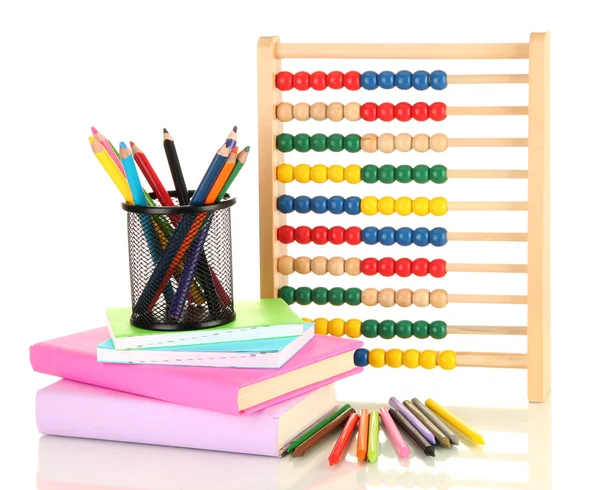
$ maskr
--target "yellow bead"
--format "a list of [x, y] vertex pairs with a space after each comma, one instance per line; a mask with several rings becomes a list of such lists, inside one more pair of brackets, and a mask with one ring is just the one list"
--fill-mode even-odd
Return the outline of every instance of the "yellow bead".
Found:
[[412, 210], [416, 215], [421, 216], [425, 216], [429, 214], [429, 199], [423, 197], [419, 197], [414, 199], [412, 205]]
[[386, 353], [384, 349], [377, 348], [370, 351], [368, 358], [370, 366], [377, 368], [380, 368], [386, 365]]
[[280, 164], [277, 168], [277, 178], [280, 182], [285, 183], [291, 183], [294, 179], [294, 168], [292, 165], [283, 163], [285, 164]]
[[308, 323], [312, 323], [312, 320], [307, 318], [302, 318], [303, 322]]
[[315, 334], [327, 335], [328, 333], [328, 320], [324, 318], [317, 318], [314, 320], [315, 326]]
[[361, 199], [361, 212], [366, 215], [371, 216], [375, 215], [378, 211], [378, 198], [371, 196]]
[[316, 183], [323, 183], [327, 181], [327, 167], [322, 164], [317, 164], [311, 168], [310, 175], [312, 181]]
[[437, 359], [437, 363], [442, 369], [447, 370], [453, 370], [456, 366], [456, 353], [453, 351], [447, 350], [439, 353]]
[[357, 319], [352, 319], [345, 322], [344, 329], [345, 335], [351, 338], [357, 338], [361, 336], [361, 328], [362, 322]]
[[432, 350], [426, 350], [421, 352], [419, 360], [420, 366], [426, 369], [432, 369], [436, 367], [437, 363], [436, 361], [437, 357], [437, 352]]
[[419, 367], [419, 363], [420, 351], [413, 349], [408, 349], [403, 354], [403, 364], [407, 367], [413, 369]]
[[393, 348], [386, 353], [386, 363], [389, 367], [396, 368], [401, 367], [403, 363], [403, 354], [402, 350]]
[[394, 214], [395, 200], [391, 197], [382, 197], [378, 202], [377, 207], [378, 205], [378, 210], [381, 214], [386, 215], [390, 215]]
[[395, 201], [395, 212], [403, 216], [409, 216], [412, 212], [412, 199], [408, 197], [401, 197]]
[[307, 183], [311, 181], [310, 177], [311, 169], [309, 165], [305, 164], [298, 164], [294, 169], [294, 177], [297, 182], [302, 183]]
[[436, 216], [442, 216], [446, 214], [448, 210], [448, 204], [446, 199], [442, 197], [436, 197], [430, 201], [429, 207], [432, 214]]
[[327, 170], [327, 175], [330, 181], [337, 183], [340, 183], [344, 181], [344, 168], [340, 165], [331, 165]]
[[358, 165], [350, 165], [344, 169], [344, 177], [347, 182], [351, 184], [357, 184], [361, 182], [361, 167]]
[[329, 320], [328, 328], [329, 334], [338, 337], [342, 337], [344, 334], [344, 321], [341, 319], [337, 318], [330, 321]]

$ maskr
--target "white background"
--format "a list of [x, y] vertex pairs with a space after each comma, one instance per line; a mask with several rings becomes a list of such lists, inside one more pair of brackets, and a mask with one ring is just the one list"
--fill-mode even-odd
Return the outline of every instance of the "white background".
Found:
[[[162, 127], [167, 127], [175, 139], [189, 187], [194, 189], [214, 152], [234, 124], [239, 125], [239, 142], [253, 146], [250, 158], [233, 192], [239, 200], [233, 211], [236, 300], [259, 297], [256, 99], [256, 41], [262, 35], [280, 35], [283, 42], [527, 42], [531, 31], [552, 31], [552, 190], [553, 452], [555, 488], [567, 488], [586, 473], [586, 462], [577, 462], [593, 438], [570, 434], [569, 410], [597, 387], [597, 245], [597, 187], [599, 180], [597, 146], [598, 58], [595, 16], [584, 10], [584, 2], [513, 1], [343, 2], [227, 2], [192, 6], [192, 2], [121, 1], [81, 2], [24, 0], [0, 5], [0, 87], [1, 181], [5, 206], [1, 239], [3, 328], [1, 423], [3, 448], [13, 456], [14, 488], [31, 488], [36, 465], [37, 437], [34, 413], [34, 392], [51, 380], [30, 371], [27, 349], [31, 343], [103, 325], [104, 307], [126, 305], [129, 299], [125, 221], [118, 194], [90, 151], [87, 138], [92, 124], [115, 142], [133, 140], [145, 151], [164, 182], [171, 182], [162, 148]], [[371, 371], [339, 387], [340, 398], [382, 401], [402, 388], [407, 396], [436, 395], [458, 405], [501, 405], [517, 392], [525, 398], [525, 374], [473, 370], [450, 372]], [[451, 105], [519, 105], [528, 103], [525, 87], [490, 86], [481, 88], [451, 87], [445, 92], [385, 91], [290, 94], [289, 101], [444, 101]], [[526, 200], [524, 182], [454, 182], [442, 186], [338, 187], [340, 195], [446, 196], [449, 200]], [[458, 243], [443, 249], [340, 248], [322, 255], [438, 257], [453, 261], [525, 262], [524, 248], [510, 246], [493, 248]], [[527, 72], [527, 62], [467, 63], [408, 62], [292, 61], [283, 67], [294, 70], [445, 69], [450, 73]], [[450, 118], [440, 126], [429, 123], [387, 126], [389, 132], [444, 132], [451, 136], [526, 136], [525, 118]], [[525, 168], [525, 150], [450, 150], [445, 154], [405, 158], [406, 163], [446, 164], [451, 168]], [[443, 287], [454, 293], [491, 292], [526, 295], [525, 278], [460, 275], [444, 279]], [[448, 216], [443, 225], [451, 230], [498, 229], [525, 232], [526, 218], [509, 213], [487, 216], [469, 213]], [[467, 309], [450, 306], [443, 317], [451, 322], [523, 325], [525, 309]], [[384, 125], [314, 123], [304, 126], [289, 124], [289, 132], [384, 132]], [[478, 350], [523, 350], [524, 343], [505, 344], [503, 339], [477, 339]], [[332, 195], [332, 187], [290, 186], [290, 194]], [[326, 154], [289, 157], [290, 163], [333, 163]], [[387, 282], [388, 287], [436, 288], [429, 277], [409, 283]], [[291, 219], [292, 224], [333, 224], [331, 217], [312, 216]], [[336, 163], [373, 163], [373, 156], [340, 156]], [[358, 278], [358, 287], [385, 287], [379, 278]], [[471, 344], [465, 339], [445, 339], [445, 347], [460, 350]], [[362, 224], [402, 226], [380, 216]], [[439, 312], [411, 312], [411, 319], [433, 319]], [[436, 226], [428, 219], [402, 222], [409, 226]], [[384, 155], [375, 161], [398, 164], [398, 156]], [[377, 318], [391, 317], [389, 312], [373, 310]], [[320, 250], [306, 247], [305, 255], [316, 255]], [[3, 473], [10, 483], [13, 473]]]

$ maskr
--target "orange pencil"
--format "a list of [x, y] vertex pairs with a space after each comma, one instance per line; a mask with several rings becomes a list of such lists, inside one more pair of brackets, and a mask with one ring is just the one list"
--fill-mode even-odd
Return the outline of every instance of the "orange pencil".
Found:
[[362, 409], [359, 422], [358, 434], [357, 451], [357, 457], [359, 461], [364, 461], [367, 455], [368, 441], [369, 411], [366, 409]]
[[236, 163], [237, 154], [232, 151], [226, 161], [223, 167], [211, 189], [208, 195], [206, 200], [206, 204], [213, 204], [216, 200], [226, 182], [234, 168]]

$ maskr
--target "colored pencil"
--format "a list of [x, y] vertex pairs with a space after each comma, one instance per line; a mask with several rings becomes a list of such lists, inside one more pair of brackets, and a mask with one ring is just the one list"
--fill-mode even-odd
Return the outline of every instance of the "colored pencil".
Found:
[[127, 179], [133, 198], [134, 204], [138, 206], [146, 206], [146, 201], [133, 159], [130, 151], [124, 142], [120, 142], [120, 154]]
[[162, 206], [176, 206], [157, 175], [154, 170], [145, 154], [141, 150], [136, 144], [130, 141], [133, 157], [134, 159]]
[[313, 434], [310, 437], [295, 448], [292, 453], [292, 457], [302, 457], [306, 452], [324, 439], [345, 423], [350, 416], [356, 412], [352, 407], [349, 407], [333, 420]]
[[413, 414], [394, 397], [390, 397], [389, 404], [400, 412], [430, 444], [435, 445], [436, 441], [434, 436]]
[[484, 445], [485, 443], [483, 436], [472, 429], [460, 419], [432, 399], [427, 399], [425, 403], [428, 408], [464, 435], [475, 444]]
[[350, 439], [353, 434], [356, 427], [359, 419], [359, 415], [355, 413], [352, 413], [340, 435], [335, 445], [330, 454], [328, 459], [330, 466], [337, 464], [340, 460], [345, 450], [349, 443]]
[[112, 145], [108, 139], [94, 127], [92, 125], [91, 130], [93, 136], [107, 151], [110, 157], [121, 172], [125, 175], [125, 170], [115, 148]]
[[174, 141], [172, 137], [165, 127], [163, 130], [163, 145], [173, 180], [178, 199], [179, 205], [186, 205], [189, 203], [188, 192], [183, 174], [181, 168]]
[[328, 417], [338, 411], [342, 404], [338, 404], [308, 427], [299, 433], [289, 442], [282, 448], [280, 450], [280, 455], [284, 455], [291, 444], [295, 440], [305, 435], [309, 431], [315, 427], [320, 424]]
[[394, 421], [424, 452], [427, 456], [435, 456], [435, 449], [410, 423], [396, 408], [390, 408], [389, 413]]
[[385, 428], [392, 443], [395, 447], [402, 458], [410, 458], [410, 449], [403, 438], [388, 412], [384, 407], [379, 408], [379, 412], [383, 425]]
[[366, 409], [362, 409], [360, 416], [358, 432], [357, 451], [357, 457], [358, 461], [363, 461], [367, 458], [368, 444], [369, 420], [369, 411]]
[[228, 138], [225, 143], [218, 149], [202, 179], [197, 189], [190, 200], [190, 204], [197, 206], [207, 204], [206, 200], [217, 179], [217, 178], [234, 146], [235, 146], [235, 142]]
[[379, 441], [379, 415], [376, 410], [372, 410], [370, 414], [369, 423], [368, 448], [367, 453], [367, 457], [369, 462], [374, 462], [378, 459]]
[[104, 146], [98, 141], [92, 137], [88, 137], [93, 152], [104, 169], [123, 197], [126, 203], [133, 204], [133, 199], [129, 185], [123, 173], [119, 169], [109, 155]]
[[430, 410], [419, 400], [413, 397], [412, 402], [416, 408], [420, 410], [444, 435], [448, 438], [451, 444], [455, 445], [459, 445], [459, 439], [457, 435], [449, 426]]
[[440, 429], [435, 426], [424, 414], [409, 401], [405, 400], [403, 404], [410, 412], [414, 416], [432, 433], [438, 443], [442, 446], [447, 448], [452, 447], [449, 438], [442, 433]]
[[216, 202], [220, 202], [223, 198], [237, 176], [243, 167], [247, 160], [250, 149], [248, 145], [243, 151], [239, 153], [236, 163], [233, 170], [229, 176], [227, 180], [217, 198]]
[[332, 421], [351, 408], [349, 404], [345, 404], [335, 412], [329, 416], [320, 423], [294, 440], [292, 442], [287, 450], [287, 453], [291, 453], [299, 446], [313, 435]]
[[231, 174], [235, 166], [237, 158], [237, 154], [232, 151], [228, 157], [212, 188], [209, 193], [206, 200], [206, 204], [211, 204], [215, 202], [220, 194], [228, 178]]

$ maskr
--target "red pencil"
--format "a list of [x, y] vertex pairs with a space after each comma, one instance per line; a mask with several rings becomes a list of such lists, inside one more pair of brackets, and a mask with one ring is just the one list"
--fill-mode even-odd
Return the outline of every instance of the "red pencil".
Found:
[[346, 448], [353, 433], [357, 425], [359, 418], [359, 414], [353, 413], [348, 420], [337, 441], [329, 457], [329, 464], [332, 466], [338, 463], [343, 453]]
[[151, 187], [162, 206], [173, 206], [175, 205], [172, 199], [169, 195], [144, 153], [132, 142], [130, 142], [134, 160], [137, 164]]

